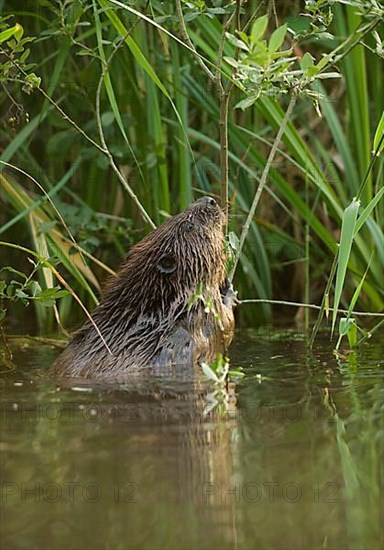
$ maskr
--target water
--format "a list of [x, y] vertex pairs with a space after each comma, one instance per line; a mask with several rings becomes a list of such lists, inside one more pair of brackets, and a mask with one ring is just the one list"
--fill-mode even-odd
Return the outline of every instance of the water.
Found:
[[196, 372], [118, 387], [60, 387], [44, 371], [58, 353], [49, 346], [13, 343], [15, 371], [5, 361], [1, 371], [2, 426], [1, 430], [2, 476], [1, 548], [40, 549], [222, 549], [372, 549], [384, 547], [381, 519], [383, 511], [383, 347], [379, 337], [361, 350], [337, 360], [327, 339], [319, 342], [313, 352], [308, 352], [303, 336], [293, 330], [238, 333], [231, 351], [232, 364], [244, 366], [246, 377], [223, 395], [209, 395], [215, 389]]

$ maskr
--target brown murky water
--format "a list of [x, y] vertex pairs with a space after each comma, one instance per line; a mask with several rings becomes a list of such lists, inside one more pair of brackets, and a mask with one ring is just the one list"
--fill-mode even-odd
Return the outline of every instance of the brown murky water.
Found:
[[227, 549], [376, 549], [383, 548], [383, 424], [384, 366], [382, 337], [342, 360], [335, 360], [329, 340], [320, 341], [312, 353], [307, 350], [304, 337], [293, 330], [238, 333], [231, 351], [232, 365], [243, 366], [247, 376], [224, 394], [213, 396], [214, 388], [199, 372], [184, 372], [143, 382], [129, 382], [119, 387], [60, 387], [44, 371], [58, 353], [53, 348], [41, 345], [14, 346], [15, 371], [5, 364], [1, 367], [1, 548], [34, 549]]

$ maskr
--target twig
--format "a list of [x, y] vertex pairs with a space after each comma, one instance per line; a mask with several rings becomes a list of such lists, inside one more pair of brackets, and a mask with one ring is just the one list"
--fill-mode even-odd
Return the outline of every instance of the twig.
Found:
[[14, 165], [5, 161], [0, 160], [0, 164], [4, 164], [5, 166], [9, 167], [22, 174], [27, 178], [29, 178], [41, 191], [47, 200], [48, 200], [63, 226], [67, 232], [71, 241], [73, 245], [77, 247], [81, 258], [85, 266], [86, 264], [82, 252], [68, 226], [59, 210], [56, 206], [49, 194], [39, 182], [31, 175], [25, 171]]
[[198, 63], [202, 69], [207, 75], [209, 79], [213, 82], [215, 82], [215, 76], [205, 63], [201, 57], [196, 50], [194, 45], [191, 40], [189, 36], [186, 28], [182, 10], [180, 0], [176, 0], [175, 5], [176, 3], [176, 9], [180, 25], [180, 31], [182, 36], [188, 47], [194, 54]]
[[322, 299], [319, 313], [315, 324], [312, 331], [311, 336], [308, 343], [308, 346], [311, 350], [318, 331], [325, 311], [328, 317], [329, 307], [328, 302], [332, 283], [334, 279], [335, 274], [338, 263], [339, 253], [339, 248], [337, 248], [333, 261], [330, 273]]
[[236, 0], [236, 9], [229, 17], [223, 27], [218, 53], [218, 62], [216, 74], [213, 73], [196, 50], [188, 34], [184, 19], [180, 0], [176, 0], [176, 9], [180, 25], [180, 32], [188, 48], [193, 52], [198, 63], [202, 69], [217, 88], [219, 99], [220, 118], [219, 123], [220, 149], [220, 198], [221, 206], [228, 220], [228, 207], [229, 203], [228, 196], [228, 109], [230, 94], [234, 84], [230, 80], [225, 87], [222, 81], [222, 65], [224, 50], [226, 32], [235, 16], [238, 24], [240, 19], [240, 11], [242, 0]]
[[[137, 207], [143, 218], [154, 230], [156, 226], [149, 215], [144, 208], [135, 193], [116, 165], [113, 157], [107, 145], [102, 124], [101, 117], [100, 102], [101, 90], [104, 79], [109, 69], [110, 64], [117, 50], [115, 49], [103, 65], [97, 88], [96, 97], [96, 119], [100, 140], [104, 149], [104, 153], [108, 159], [111, 167]], [[125, 37], [122, 38], [121, 45], [124, 41]], [[127, 34], [128, 37], [131, 31], [131, 29]]]
[[242, 0], [236, 0], [236, 9], [228, 18], [223, 27], [218, 54], [218, 67], [215, 80], [219, 96], [220, 114], [219, 126], [220, 144], [220, 191], [221, 205], [227, 221], [228, 219], [229, 200], [228, 193], [228, 172], [229, 168], [228, 149], [228, 109], [230, 96], [233, 86], [230, 80], [225, 86], [222, 81], [222, 66], [224, 51], [226, 33], [230, 26], [233, 18], [235, 17], [238, 24], [240, 19], [239, 14]]
[[1, 335], [4, 345], [6, 351], [8, 355], [10, 361], [14, 360], [13, 359], [13, 355], [11, 350], [9, 346], [8, 347], [7, 339], [5, 335], [4, 330], [2, 323], [0, 323], [0, 331]]
[[358, 341], [357, 345], [360, 346], [363, 342], [372, 337], [372, 336], [384, 323], [384, 319], [383, 319], [374, 327]]
[[[326, 69], [329, 64], [335, 64], [339, 62], [353, 49], [360, 43], [365, 36], [369, 33], [382, 21], [381, 17], [378, 17], [368, 24], [357, 29], [354, 34], [349, 37], [334, 50], [331, 55], [329, 62], [320, 72], [322, 72]], [[335, 55], [336, 52], [345, 47], [347, 46], [345, 50], [341, 53], [339, 55]], [[356, 39], [355, 36], [361, 34]]]
[[[63, 119], [70, 123], [82, 136], [100, 151], [105, 154], [105, 150], [88, 135], [80, 126], [66, 114], [58, 104], [47, 94], [43, 88], [40, 85], [35, 87], [44, 97], [50, 104], [54, 106], [56, 110], [58, 110], [61, 115]], [[13, 60], [3, 48], [0, 48], [0, 53], [6, 56], [8, 60], [12, 62], [12, 63], [17, 69], [20, 72], [26, 77], [28, 76], [26, 72]]]
[[224, 88], [220, 82], [219, 92], [220, 104], [220, 119], [219, 124], [220, 146], [220, 193], [221, 205], [227, 221], [228, 219], [229, 198], [228, 195], [228, 165], [229, 167], [228, 158], [228, 109], [230, 94], [230, 90], [226, 87]]
[[[301, 307], [321, 311], [323, 306], [319, 305], [305, 303], [295, 302], [280, 300], [258, 299], [246, 299], [244, 300], [240, 300], [239, 303], [240, 305], [250, 303], [266, 303], [274, 305], [279, 305], [297, 307]], [[384, 317], [384, 313], [374, 312], [358, 312], [352, 311], [351, 315], [371, 317], [374, 316], [380, 317]], [[337, 312], [342, 313], [348, 314], [349, 312], [343, 309], [338, 309]], [[329, 308], [328, 307], [329, 311], [333, 311], [333, 308]]]
[[[101, 124], [100, 113], [98, 110], [97, 115], [99, 133], [102, 143], [102, 147], [96, 142], [72, 119], [66, 114], [63, 110], [45, 91], [41, 86], [37, 86], [36, 88], [44, 97], [60, 113], [64, 120], [68, 122], [88, 141], [107, 157], [113, 170], [114, 170], [120, 181], [137, 206], [145, 221], [146, 221], [150, 224], [152, 228], [156, 228], [156, 226], [151, 219], [145, 210], [129, 185], [117, 167], [105, 141], [103, 132], [100, 133]], [[3, 48], [0, 48], [0, 53], [4, 54], [22, 74], [26, 77], [27, 73], [11, 58]], [[112, 54], [106, 63], [107, 67], [103, 71], [101, 79], [102, 77], [103, 79], [107, 71], [111, 60], [118, 48]]]
[[240, 237], [239, 247], [236, 253], [234, 264], [228, 277], [229, 281], [232, 282], [237, 266], [244, 243], [249, 231], [250, 226], [263, 190], [265, 186], [269, 172], [271, 167], [279, 145], [291, 115], [297, 99], [296, 94], [293, 92], [288, 107], [270, 152], [265, 166], [257, 189], [249, 212]]
[[28, 254], [30, 254], [36, 258], [46, 267], [51, 270], [56, 277], [59, 281], [79, 304], [82, 309], [100, 337], [105, 347], [110, 355], [113, 355], [106, 341], [97, 325], [77, 294], [73, 290], [71, 287], [51, 263], [46, 258], [35, 252], [27, 248], [17, 244], [13, 243], [0, 241], [0, 246], [4, 246], [25, 252]]

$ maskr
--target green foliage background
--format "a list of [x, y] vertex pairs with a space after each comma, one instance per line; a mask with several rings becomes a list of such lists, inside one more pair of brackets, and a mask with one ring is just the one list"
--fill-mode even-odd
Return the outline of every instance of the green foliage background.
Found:
[[[25, 246], [51, 261], [88, 308], [96, 302], [102, 280], [120, 263], [129, 246], [152, 229], [148, 217], [157, 225], [202, 194], [220, 195], [219, 91], [203, 71], [190, 47], [185, 47], [175, 3], [158, 1], [122, 2], [128, 10], [106, 0], [32, 0], [18, 1], [0, 0], [3, 17], [10, 15], [0, 32], [21, 25], [0, 47], [1, 117], [0, 160], [8, 164], [0, 165], [0, 240]], [[181, 2], [185, 25], [192, 43], [206, 65], [226, 84], [232, 82], [228, 113], [230, 229], [238, 236], [248, 214], [265, 162], [291, 97], [305, 80], [278, 151], [243, 250], [234, 282], [241, 298], [280, 299], [320, 303], [339, 240], [343, 213], [354, 197], [359, 195], [361, 212], [368, 208], [365, 224], [353, 239], [340, 305], [347, 307], [360, 282], [357, 310], [383, 311], [384, 236], [383, 163], [382, 155], [372, 164], [372, 151], [382, 143], [384, 99], [382, 6], [375, 2], [275, 2], [277, 16], [269, 3], [255, 1], [243, 2], [238, 18], [229, 19], [239, 2]], [[3, 246], [1, 267], [10, 265], [37, 276], [39, 288], [13, 283], [7, 270], [8, 298], [15, 299], [18, 285], [26, 297], [35, 297], [37, 320], [45, 330], [53, 326], [52, 300], [57, 296], [61, 321], [70, 327], [82, 317], [81, 309], [73, 306], [73, 296], [43, 292], [56, 287], [58, 281], [46, 265], [29, 266], [28, 255]], [[254, 324], [271, 317], [270, 303], [239, 307], [239, 322]], [[326, 57], [327, 67], [341, 77], [315, 81], [313, 67]], [[252, 22], [267, 13], [265, 34], [251, 34]], [[284, 62], [292, 56], [301, 59], [301, 81]], [[271, 41], [278, 46], [273, 58], [259, 56]], [[249, 47], [248, 51], [238, 43], [241, 38]], [[235, 32], [239, 21], [244, 35]], [[271, 39], [276, 28], [286, 27]]]

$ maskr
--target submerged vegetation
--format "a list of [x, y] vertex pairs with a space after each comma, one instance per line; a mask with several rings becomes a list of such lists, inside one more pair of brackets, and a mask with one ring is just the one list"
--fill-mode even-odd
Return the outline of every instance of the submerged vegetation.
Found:
[[[310, 305], [322, 304], [313, 337], [325, 312], [339, 338], [347, 335], [351, 346], [358, 344], [357, 331], [365, 338], [382, 324], [384, 301], [384, 190], [383, 186], [384, 80], [384, 8], [377, 0], [305, 1], [305, 7], [296, 3], [247, 1], [183, 1], [51, 0], [16, 2], [0, 0], [0, 84], [2, 88], [0, 142], [0, 238], [2, 250], [1, 314], [4, 318], [10, 302], [34, 303], [37, 322], [46, 331], [55, 325], [72, 326], [80, 319], [81, 308], [73, 307], [76, 299], [90, 309], [96, 303], [101, 282], [121, 260], [130, 246], [168, 216], [181, 210], [203, 193], [217, 196], [230, 215], [228, 246], [235, 250], [229, 275], [245, 304], [238, 308], [239, 321], [247, 325], [271, 318], [271, 304], [290, 301], [301, 303], [298, 313], [308, 328]], [[356, 312], [375, 314], [368, 334]], [[338, 309], [345, 310], [337, 327]]]

